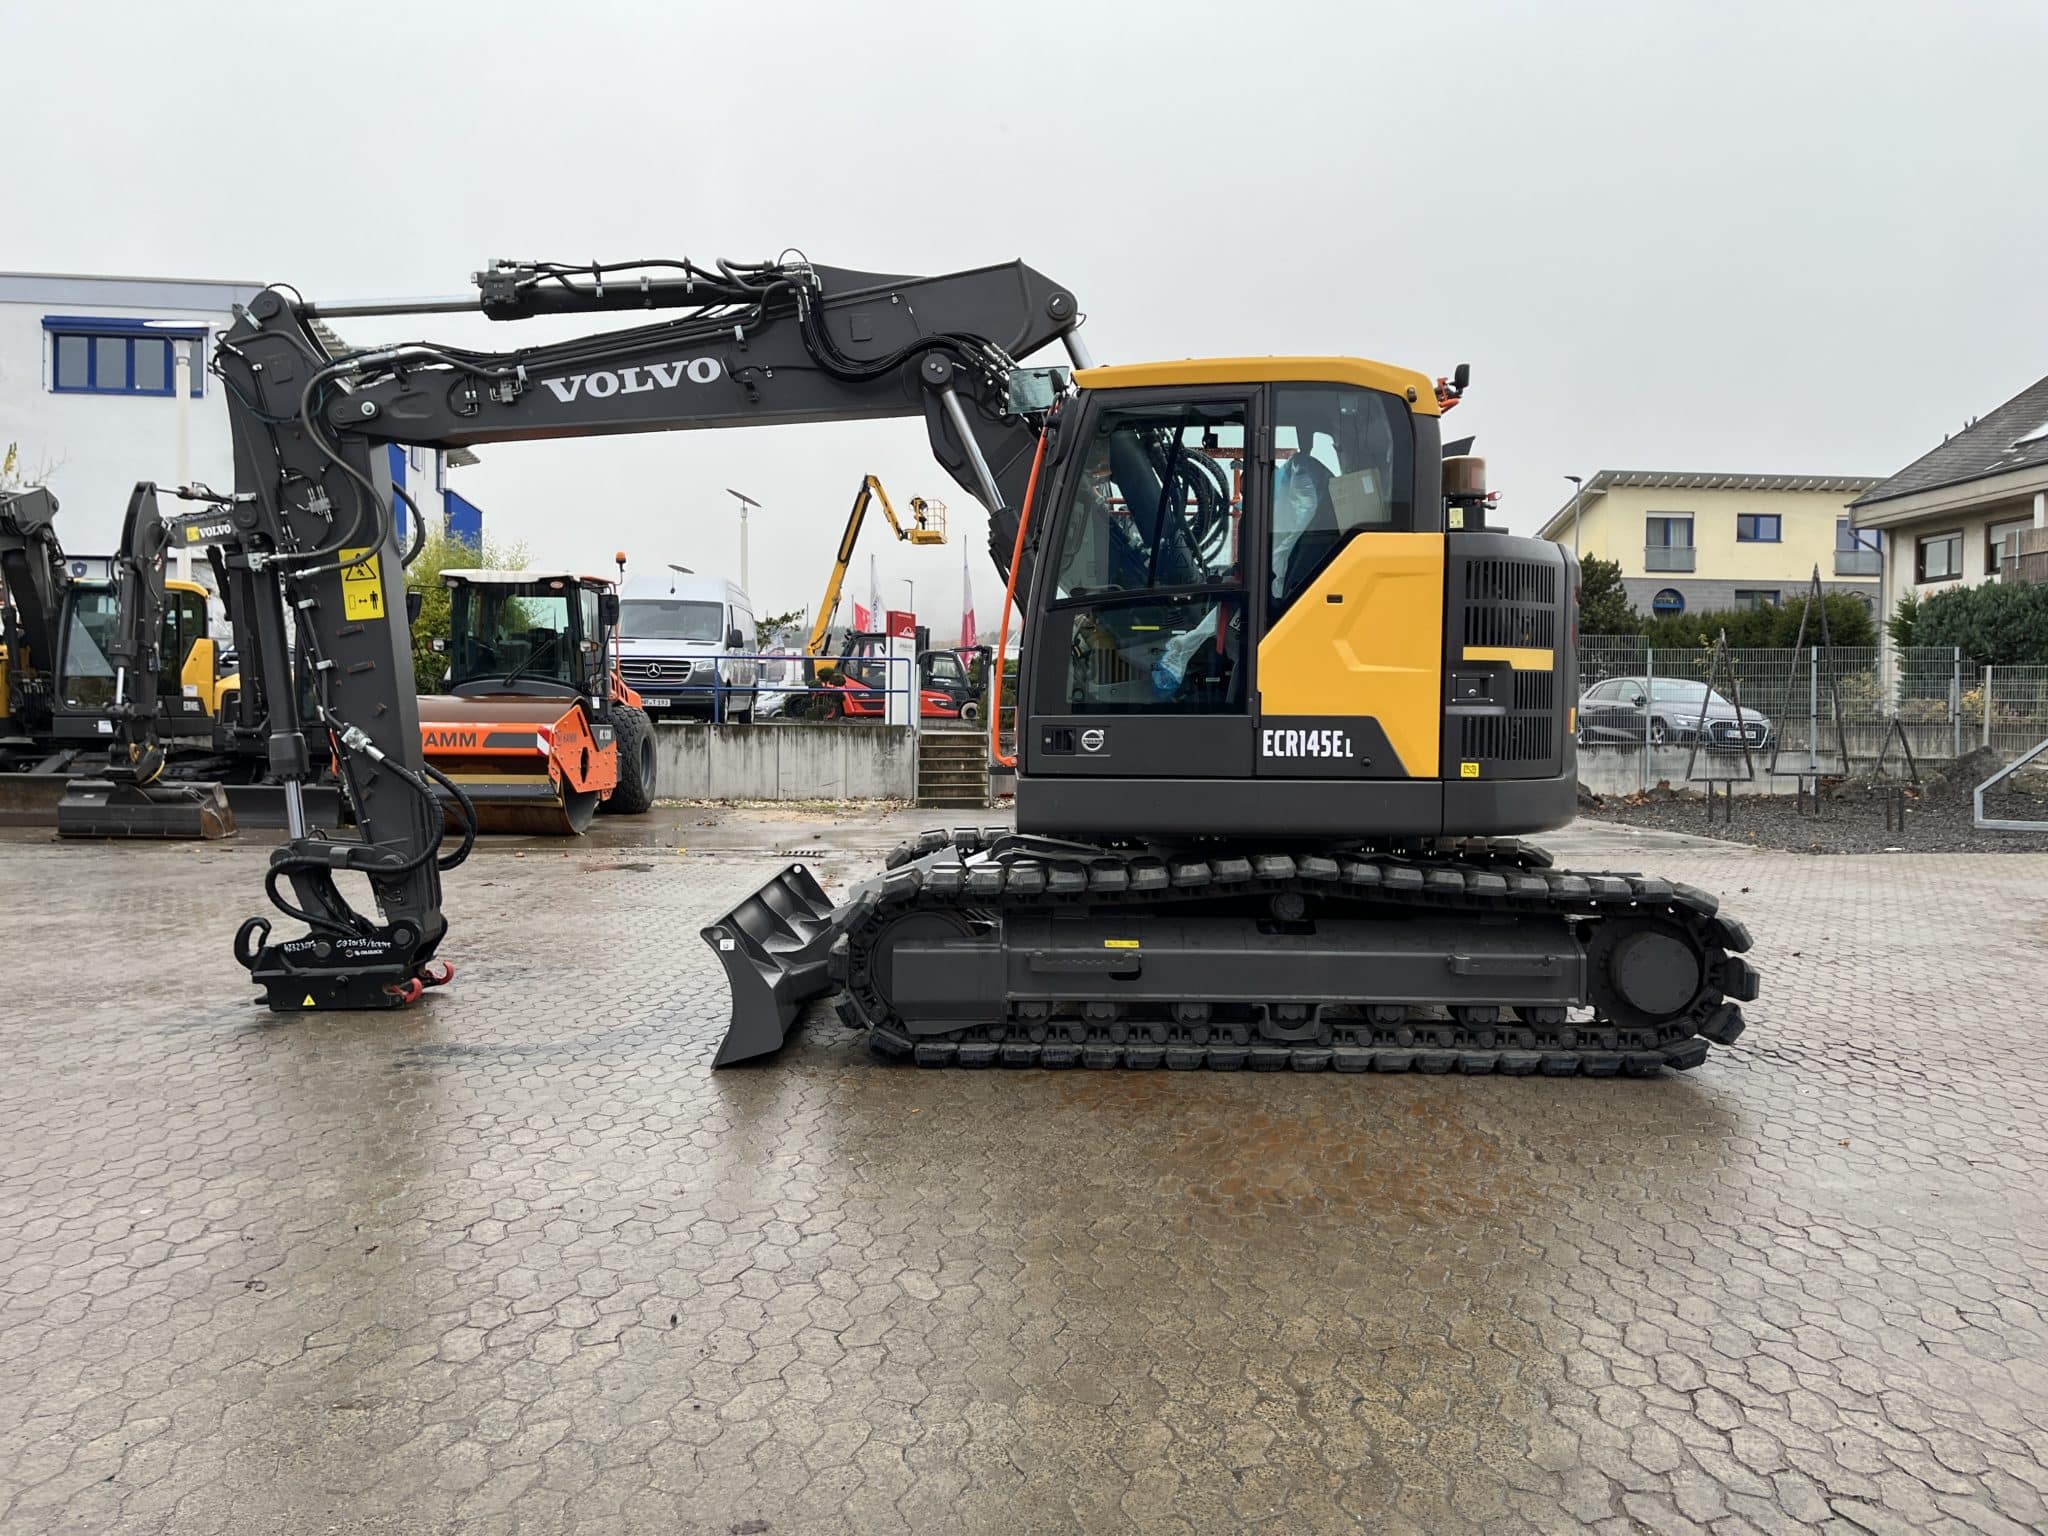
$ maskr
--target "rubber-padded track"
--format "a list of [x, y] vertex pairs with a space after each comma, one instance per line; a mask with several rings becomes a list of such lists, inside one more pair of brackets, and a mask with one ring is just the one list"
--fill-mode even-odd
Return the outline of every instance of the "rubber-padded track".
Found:
[[[838, 1009], [847, 1025], [867, 1029], [876, 1054], [925, 1066], [1452, 1073], [1566, 1076], [1643, 1076], [1700, 1065], [1713, 1043], [1730, 1045], [1746, 1027], [1739, 1004], [1757, 997], [1758, 973], [1741, 957], [1752, 941], [1740, 921], [1719, 914], [1716, 897], [1694, 887], [1649, 876], [1556, 871], [1541, 850], [1513, 840], [1471, 840], [1397, 852], [1239, 852], [1181, 857], [1040, 842], [997, 828], [929, 832], [891, 854], [888, 873], [855, 891], [845, 917], [846, 946], [836, 961], [846, 990]], [[1702, 957], [1700, 986], [1687, 1006], [1656, 1025], [1630, 1028], [1601, 1017], [1573, 1019], [1557, 1010], [1487, 1013], [1384, 1010], [1328, 1028], [1313, 1042], [1267, 1039], [1243, 1027], [1028, 1019], [916, 1039], [893, 1013], [873, 981], [873, 950], [893, 921], [917, 909], [987, 915], [1067, 905], [1160, 912], [1221, 897], [1273, 897], [1296, 892], [1314, 909], [1419, 909], [1566, 916], [1589, 941], [1608, 917], [1665, 918], [1683, 928]]]

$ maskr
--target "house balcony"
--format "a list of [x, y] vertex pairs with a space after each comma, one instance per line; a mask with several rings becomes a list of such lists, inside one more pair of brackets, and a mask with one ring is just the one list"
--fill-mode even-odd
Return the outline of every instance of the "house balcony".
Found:
[[1882, 575], [1883, 559], [1882, 550], [1859, 549], [1855, 550], [1835, 550], [1834, 555], [1834, 574], [1839, 577], [1876, 577]]
[[1695, 568], [1696, 550], [1690, 546], [1646, 546], [1644, 567], [1647, 572], [1692, 572]]

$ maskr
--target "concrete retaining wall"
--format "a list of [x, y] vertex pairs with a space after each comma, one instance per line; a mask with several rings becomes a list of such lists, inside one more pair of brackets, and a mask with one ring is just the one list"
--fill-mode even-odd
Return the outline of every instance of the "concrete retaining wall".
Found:
[[794, 800], [817, 799], [911, 799], [915, 793], [916, 737], [909, 727], [850, 723], [791, 721], [759, 724], [657, 724], [657, 793], [666, 798]]
[[[1626, 796], [1665, 782], [1675, 789], [1705, 791], [1704, 783], [1687, 783], [1689, 749], [1683, 746], [1647, 749], [1618, 747], [1581, 748], [1576, 758], [1581, 786], [1600, 795]], [[1771, 751], [1751, 755], [1754, 781], [1743, 781], [1744, 766], [1741, 754], [1701, 753], [1691, 766], [1695, 780], [1711, 774], [1718, 783], [1731, 778], [1735, 795], [1793, 795], [1799, 784], [1794, 771], [1807, 763], [1804, 746], [1787, 748], [1779, 755], [1780, 776], [1770, 775]], [[1947, 725], [1935, 730], [1907, 729], [1919, 775], [1946, 768], [1953, 761], [1952, 740]], [[1875, 766], [1883, 729], [1877, 727], [1865, 741], [1853, 726], [1846, 730], [1851, 774], [1869, 773]], [[1886, 773], [1904, 780], [1909, 774], [1896, 741], [1885, 759]], [[1825, 747], [1820, 754], [1821, 769], [1827, 773], [1840, 767], [1835, 752]], [[1966, 748], [1977, 744], [1969, 738]]]

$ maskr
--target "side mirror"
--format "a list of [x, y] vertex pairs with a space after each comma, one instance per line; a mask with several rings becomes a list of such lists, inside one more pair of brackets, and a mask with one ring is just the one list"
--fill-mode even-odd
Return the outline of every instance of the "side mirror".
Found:
[[423, 604], [423, 593], [415, 589], [407, 588], [405, 596], [405, 602], [408, 626], [416, 624], [419, 620]]
[[448, 642], [445, 637], [435, 636], [430, 641], [430, 649], [437, 654], [445, 654], [448, 649]]
[[1458, 363], [1455, 368], [1452, 379], [1453, 387], [1461, 393], [1469, 386], [1471, 371], [1469, 363]]
[[621, 616], [621, 600], [617, 591], [607, 591], [599, 595], [599, 617], [601, 624], [607, 627], [615, 627], [619, 624]]
[[744, 642], [742, 631], [735, 625], [727, 631], [725, 644], [727, 649], [737, 650], [743, 646]]

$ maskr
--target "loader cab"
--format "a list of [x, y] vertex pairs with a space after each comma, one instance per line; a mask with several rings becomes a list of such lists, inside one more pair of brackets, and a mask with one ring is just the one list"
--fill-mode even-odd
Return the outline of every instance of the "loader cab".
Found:
[[[120, 620], [117, 589], [109, 580], [76, 580], [65, 591], [60, 618], [53, 734], [59, 740], [86, 741], [112, 738], [115, 729], [108, 712], [115, 704], [119, 685], [111, 657]], [[163, 613], [156, 650], [158, 735], [167, 740], [211, 740], [222, 695], [217, 646], [209, 631], [207, 590], [196, 583], [173, 579], [164, 584]]]
[[1061, 423], [1036, 551], [1021, 682], [1028, 722], [1019, 739], [1018, 829], [1100, 835], [1428, 836], [1541, 830], [1570, 820], [1576, 795], [1560, 704], [1568, 668], [1569, 556], [1547, 543], [1483, 531], [1462, 518], [1448, 539], [1439, 395], [1425, 375], [1356, 358], [1225, 359], [1085, 369]]
[[450, 592], [447, 692], [458, 697], [524, 696], [605, 699], [610, 695], [618, 598], [610, 580], [563, 571], [449, 570], [441, 575]]

